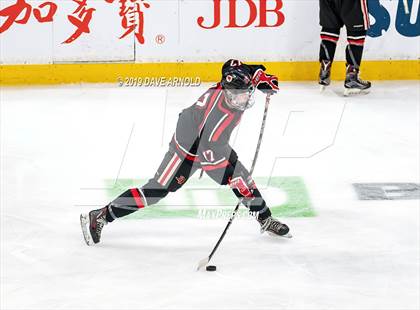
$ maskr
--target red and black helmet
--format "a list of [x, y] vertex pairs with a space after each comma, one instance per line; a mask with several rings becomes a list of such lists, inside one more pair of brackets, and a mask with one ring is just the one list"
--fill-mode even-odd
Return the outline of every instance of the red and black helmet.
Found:
[[222, 70], [222, 77], [221, 84], [223, 88], [228, 89], [247, 89], [252, 86], [252, 76], [250, 70], [247, 66], [236, 60], [230, 60], [223, 65]]
[[227, 102], [231, 107], [242, 111], [252, 106], [254, 102], [253, 98], [253, 94], [255, 89], [252, 83], [252, 77], [250, 69], [239, 61], [235, 60], [230, 60], [223, 65], [222, 70], [222, 75], [221, 86], [225, 91]]

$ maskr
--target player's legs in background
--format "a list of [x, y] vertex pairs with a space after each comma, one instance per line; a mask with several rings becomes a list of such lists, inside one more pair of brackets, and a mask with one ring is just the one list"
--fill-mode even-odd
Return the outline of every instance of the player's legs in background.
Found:
[[320, 63], [319, 84], [321, 85], [328, 86], [330, 83], [331, 67], [334, 59], [336, 48], [340, 33], [340, 29], [326, 28], [323, 27], [320, 35], [321, 39], [320, 48], [319, 59]]
[[346, 89], [345, 94], [356, 93], [370, 88], [372, 84], [359, 78], [359, 75], [367, 29], [369, 28], [369, 19], [367, 5], [367, 0], [356, 0], [354, 1], [347, 1], [343, 3], [342, 12], [342, 17], [345, 23], [347, 30], [347, 36], [348, 44], [346, 48], [346, 77], [344, 85]]
[[[289, 230], [288, 226], [271, 217], [271, 212], [251, 176], [247, 170], [240, 161], [236, 160], [229, 163], [228, 167], [212, 170], [205, 170], [210, 177], [219, 184], [224, 185], [229, 185], [237, 197], [242, 200], [242, 204], [248, 208], [250, 212], [254, 215], [261, 226], [261, 232], [267, 231], [274, 234], [282, 236], [288, 235]], [[234, 158], [235, 156], [230, 156]]]
[[371, 86], [371, 82], [362, 80], [359, 76], [361, 62], [366, 34], [366, 30], [360, 30], [356, 31], [347, 29], [348, 44], [346, 48], [346, 77], [344, 85], [346, 89], [348, 94], [353, 93], [357, 93], [363, 90], [368, 90]]
[[88, 215], [81, 215], [82, 227], [86, 242], [91, 245], [100, 241], [101, 232], [104, 225], [113, 221], [118, 218], [126, 216], [145, 207], [155, 204], [163, 198], [170, 192], [174, 192], [183, 186], [188, 179], [198, 168], [196, 164], [190, 160], [182, 158], [174, 151], [171, 148], [165, 155], [163, 160], [154, 177], [147, 182], [146, 184], [139, 188], [132, 188], [127, 190], [103, 208], [91, 211]]
[[340, 29], [344, 24], [339, 13], [339, 7], [340, 3], [336, 0], [319, 0], [319, 16], [320, 24], [322, 28], [320, 33], [321, 39], [319, 57], [320, 64], [319, 83], [322, 87], [328, 86], [330, 83], [331, 68], [334, 58], [337, 42], [339, 38]]

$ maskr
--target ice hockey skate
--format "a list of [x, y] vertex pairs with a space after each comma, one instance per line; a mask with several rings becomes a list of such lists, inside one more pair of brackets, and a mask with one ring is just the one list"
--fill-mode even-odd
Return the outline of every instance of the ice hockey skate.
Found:
[[263, 220], [259, 220], [258, 222], [260, 223], [261, 227], [261, 233], [267, 232], [271, 235], [276, 236], [278, 236], [286, 238], [292, 238], [292, 236], [289, 232], [289, 227], [285, 224], [284, 224], [270, 216], [270, 217], [267, 218]]
[[325, 90], [326, 87], [330, 85], [331, 80], [330, 78], [331, 72], [331, 68], [332, 62], [328, 60], [323, 60], [319, 63], [321, 64], [319, 75], [319, 79], [320, 89], [321, 92]]
[[80, 220], [81, 226], [85, 241], [90, 246], [100, 242], [101, 234], [104, 225], [108, 224], [107, 223], [105, 215], [106, 215], [106, 207], [104, 208], [90, 211], [89, 214], [80, 214]]
[[345, 89], [344, 92], [344, 96], [349, 96], [355, 94], [365, 94], [369, 92], [371, 85], [370, 81], [365, 81], [359, 78], [359, 69], [354, 66], [350, 65], [347, 65], [346, 76], [345, 82], [344, 85]]

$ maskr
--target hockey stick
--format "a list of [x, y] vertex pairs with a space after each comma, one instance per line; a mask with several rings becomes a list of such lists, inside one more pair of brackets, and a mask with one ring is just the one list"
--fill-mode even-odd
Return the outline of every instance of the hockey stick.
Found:
[[[206, 257], [199, 261], [197, 271], [208, 264], [215, 253], [227, 232], [233, 221], [236, 216], [238, 210], [243, 198], [241, 198], [238, 202], [223, 232], [219, 238], [216, 244], [208, 257]], [[255, 167], [259, 152], [260, 148], [265, 127], [268, 109], [270, 101], [270, 94], [267, 94], [266, 98], [265, 105], [264, 113], [262, 122], [258, 141], [250, 171], [251, 176]]]

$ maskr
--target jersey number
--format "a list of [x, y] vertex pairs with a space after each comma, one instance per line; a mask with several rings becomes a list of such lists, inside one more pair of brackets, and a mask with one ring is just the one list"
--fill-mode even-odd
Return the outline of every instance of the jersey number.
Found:
[[196, 105], [200, 107], [204, 107], [206, 105], [208, 97], [210, 94], [211, 93], [207, 93], [205, 94], [200, 98], [199, 99], [196, 103]]
[[230, 66], [234, 67], [242, 65], [242, 63], [238, 60], [231, 60]]
[[214, 154], [212, 150], [207, 150], [203, 152], [203, 155], [205, 159], [209, 162], [213, 162], [214, 160]]

